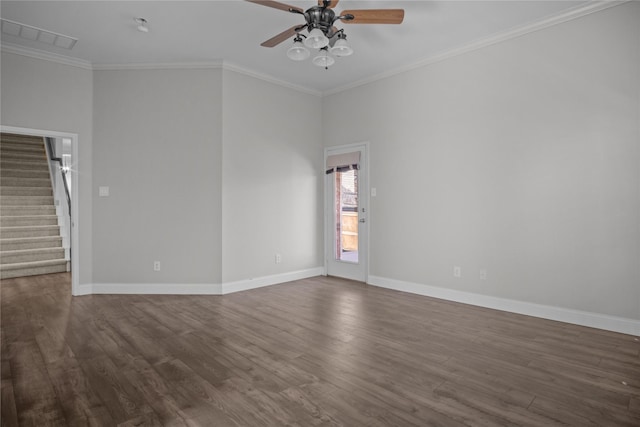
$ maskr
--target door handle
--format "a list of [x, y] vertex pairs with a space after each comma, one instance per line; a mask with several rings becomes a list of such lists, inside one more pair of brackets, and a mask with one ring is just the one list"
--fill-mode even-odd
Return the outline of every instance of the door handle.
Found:
[[365, 223], [366, 222], [364, 218], [362, 218], [358, 221], [361, 223]]

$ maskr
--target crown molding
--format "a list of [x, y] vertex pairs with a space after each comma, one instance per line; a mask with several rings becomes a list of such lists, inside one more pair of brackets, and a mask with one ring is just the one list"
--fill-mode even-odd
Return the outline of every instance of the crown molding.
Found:
[[322, 92], [314, 90], [301, 86], [289, 83], [271, 76], [248, 69], [227, 61], [218, 60], [203, 62], [169, 63], [148, 63], [126, 64], [92, 64], [91, 62], [48, 52], [32, 48], [28, 48], [4, 41], [1, 45], [1, 51], [14, 54], [61, 64], [93, 71], [137, 70], [206, 69], [222, 69], [232, 71], [304, 93], [320, 97], [322, 96]]
[[26, 47], [7, 42], [2, 42], [1, 51], [33, 58], [40, 59], [89, 70], [141, 70], [164, 69], [222, 69], [232, 71], [259, 79], [274, 84], [318, 97], [328, 96], [416, 69], [425, 67], [442, 61], [512, 39], [585, 16], [600, 11], [627, 3], [634, 0], [598, 0], [536, 22], [516, 27], [501, 33], [478, 40], [401, 67], [356, 81], [327, 91], [320, 91], [287, 82], [276, 78], [238, 65], [228, 61], [220, 60], [205, 62], [180, 63], [118, 64], [93, 64], [88, 61]]
[[14, 54], [61, 64], [83, 69], [89, 70], [93, 69], [91, 62], [63, 55], [48, 52], [32, 48], [27, 48], [13, 43], [3, 42], [0, 46], [1, 51]]
[[169, 63], [142, 63], [120, 64], [94, 64], [92, 69], [98, 71], [129, 70], [162, 70], [179, 69], [183, 70], [188, 69], [219, 69], [223, 68], [223, 60], [214, 60], [212, 61], [203, 62]]
[[223, 61], [219, 60], [204, 62], [182, 63], [144, 63], [122, 64], [93, 64], [89, 61], [79, 59], [22, 46], [12, 43], [2, 41], [1, 50], [5, 52], [48, 61], [90, 70], [142, 70], [165, 69], [219, 69], [223, 67]]
[[295, 85], [268, 75], [257, 72], [227, 61], [219, 60], [213, 61], [189, 63], [154, 63], [122, 64], [97, 64], [93, 65], [92, 69], [98, 71], [131, 70], [165, 70], [178, 69], [182, 70], [195, 69], [221, 69], [235, 72], [298, 91], [317, 96], [322, 96], [321, 92], [312, 90], [301, 86]]
[[425, 67], [458, 56], [538, 31], [576, 19], [583, 17], [587, 15], [624, 4], [633, 0], [605, 0], [603, 1], [595, 1], [584, 6], [578, 6], [561, 14], [552, 16], [545, 19], [520, 26], [515, 27], [509, 30], [487, 37], [483, 38], [421, 60], [405, 66], [396, 68], [392, 70], [362, 79], [352, 83], [322, 92], [322, 96], [327, 96], [335, 94], [360, 86], [410, 71], [416, 69]]
[[288, 88], [301, 92], [320, 97], [324, 94], [320, 91], [314, 90], [306, 87], [290, 83], [276, 78], [272, 76], [254, 71], [243, 67], [228, 61], [224, 61], [224, 70], [232, 71], [252, 77], [271, 83]]

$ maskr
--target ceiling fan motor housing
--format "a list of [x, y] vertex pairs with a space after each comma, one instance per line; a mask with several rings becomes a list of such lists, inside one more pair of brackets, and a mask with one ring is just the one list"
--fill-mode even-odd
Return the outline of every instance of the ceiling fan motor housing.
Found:
[[309, 29], [318, 28], [322, 31], [325, 35], [329, 33], [336, 19], [335, 13], [332, 9], [319, 6], [315, 6], [305, 11], [305, 16]]

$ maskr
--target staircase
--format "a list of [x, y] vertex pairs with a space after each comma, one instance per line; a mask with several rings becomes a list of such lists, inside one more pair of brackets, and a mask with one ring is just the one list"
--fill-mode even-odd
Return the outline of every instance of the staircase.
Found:
[[0, 279], [63, 272], [67, 272], [67, 264], [55, 208], [47, 158], [43, 138], [2, 133], [0, 137]]

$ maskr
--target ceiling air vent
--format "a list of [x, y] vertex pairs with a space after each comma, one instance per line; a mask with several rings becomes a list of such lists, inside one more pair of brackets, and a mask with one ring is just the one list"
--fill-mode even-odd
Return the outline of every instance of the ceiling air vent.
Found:
[[36, 41], [57, 47], [71, 50], [77, 42], [76, 38], [71, 37], [35, 27], [4, 19], [1, 19], [1, 30], [3, 34], [18, 37], [27, 40]]

